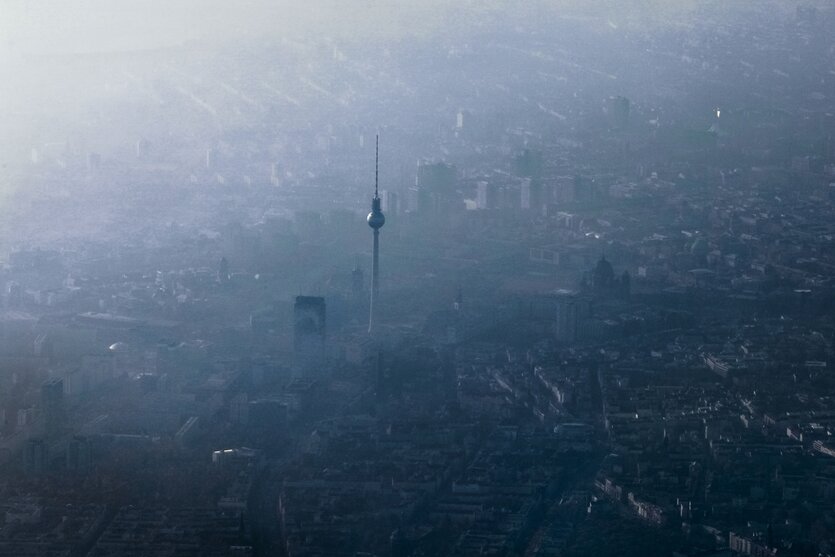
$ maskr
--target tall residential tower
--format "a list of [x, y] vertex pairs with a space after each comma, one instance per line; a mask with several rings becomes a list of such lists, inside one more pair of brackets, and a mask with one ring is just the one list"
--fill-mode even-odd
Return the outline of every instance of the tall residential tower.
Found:
[[376, 139], [375, 156], [375, 192], [372, 201], [372, 207], [367, 219], [368, 225], [373, 229], [372, 273], [371, 280], [371, 291], [368, 333], [373, 332], [375, 306], [378, 302], [379, 286], [379, 231], [385, 223], [385, 217], [381, 209], [381, 202], [378, 189], [379, 165], [379, 135]]

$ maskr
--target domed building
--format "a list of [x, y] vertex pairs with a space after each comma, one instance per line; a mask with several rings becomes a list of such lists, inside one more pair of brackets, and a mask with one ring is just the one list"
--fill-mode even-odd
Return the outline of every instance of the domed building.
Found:
[[594, 269], [592, 275], [592, 289], [596, 292], [610, 291], [615, 284], [615, 277], [614, 270], [610, 262], [606, 260], [604, 255], [601, 255], [601, 257]]
[[620, 278], [616, 277], [614, 269], [610, 262], [606, 259], [604, 255], [601, 256], [591, 273], [591, 281], [589, 285], [584, 276], [582, 287], [583, 290], [589, 289], [594, 294], [598, 296], [613, 297], [628, 297], [631, 284], [631, 278], [628, 271], [624, 271]]

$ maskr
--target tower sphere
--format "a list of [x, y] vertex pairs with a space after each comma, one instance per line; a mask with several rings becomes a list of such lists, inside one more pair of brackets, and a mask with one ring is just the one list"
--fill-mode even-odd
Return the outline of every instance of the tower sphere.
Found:
[[372, 210], [367, 217], [367, 222], [370, 227], [375, 230], [381, 228], [385, 223], [385, 216], [381, 211], [377, 210]]

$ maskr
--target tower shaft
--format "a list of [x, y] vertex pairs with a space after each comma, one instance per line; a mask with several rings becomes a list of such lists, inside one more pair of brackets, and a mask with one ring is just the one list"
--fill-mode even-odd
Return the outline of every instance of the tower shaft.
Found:
[[373, 329], [375, 307], [378, 301], [379, 293], [379, 229], [373, 229], [372, 271], [371, 282], [371, 289], [369, 323], [368, 331], [371, 333]]

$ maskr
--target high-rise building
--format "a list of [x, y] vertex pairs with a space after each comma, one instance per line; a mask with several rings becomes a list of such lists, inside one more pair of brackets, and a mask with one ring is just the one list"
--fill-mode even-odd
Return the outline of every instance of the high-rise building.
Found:
[[629, 99], [621, 96], [615, 96], [607, 98], [607, 111], [611, 126], [616, 129], [622, 129], [626, 128], [629, 120], [630, 104]]
[[53, 379], [43, 384], [41, 388], [41, 409], [46, 436], [54, 436], [60, 433], [64, 423], [64, 383], [62, 379]]
[[448, 345], [443, 348], [441, 355], [443, 373], [442, 377], [444, 396], [447, 402], [457, 402], [458, 396], [458, 380], [455, 349], [453, 345]]
[[282, 169], [281, 165], [277, 162], [273, 162], [271, 165], [270, 183], [274, 186], [280, 186], [282, 178]]
[[434, 194], [444, 196], [448, 196], [453, 193], [456, 183], [456, 166], [441, 162], [437, 163], [430, 163], [422, 160], [418, 165], [416, 181], [417, 186]]
[[591, 313], [591, 307], [587, 299], [571, 293], [560, 293], [555, 300], [555, 336], [557, 341], [563, 343], [571, 343], [576, 341], [582, 336], [584, 328]]
[[31, 426], [36, 420], [36, 412], [34, 407], [27, 407], [25, 408], [18, 408], [16, 415], [16, 430], [21, 431]]
[[48, 459], [47, 446], [44, 440], [39, 438], [33, 438], [28, 440], [24, 448], [23, 455], [23, 469], [26, 474], [31, 475], [38, 475], [46, 472], [47, 463]]
[[407, 208], [409, 212], [423, 214], [431, 213], [434, 209], [434, 201], [433, 194], [428, 190], [419, 186], [412, 186], [407, 191]]
[[294, 305], [294, 347], [297, 359], [300, 363], [307, 364], [319, 362], [324, 358], [326, 331], [326, 308], [325, 299], [321, 297], [305, 296], [297, 296]]
[[222, 257], [219, 263], [218, 268], [217, 278], [218, 282], [225, 284], [225, 283], [229, 282], [230, 276], [229, 262], [226, 257]]
[[82, 436], [75, 436], [67, 443], [66, 452], [66, 469], [70, 472], [81, 474], [85, 474], [90, 471], [92, 464], [92, 445], [89, 438]]
[[240, 393], [233, 397], [229, 405], [229, 409], [230, 421], [234, 424], [246, 425], [248, 421], [248, 417], [249, 401], [246, 393]]
[[479, 181], [477, 185], [477, 198], [476, 200], [478, 209], [491, 209], [497, 207], [498, 189], [496, 185], [485, 181]]
[[364, 274], [358, 263], [351, 272], [351, 295], [354, 300], [359, 300], [363, 293], [365, 288], [364, 279]]
[[141, 159], [146, 157], [148, 153], [149, 146], [149, 142], [143, 138], [141, 138], [136, 141], [135, 146], [135, 150], [136, 158]]
[[385, 217], [381, 209], [381, 201], [379, 195], [378, 185], [379, 171], [379, 135], [376, 139], [375, 160], [375, 192], [372, 201], [372, 208], [367, 217], [367, 222], [373, 231], [372, 271], [371, 284], [371, 290], [368, 331], [372, 334], [373, 330], [375, 313], [375, 307], [378, 302], [379, 292], [379, 230], [385, 225]]
[[556, 310], [556, 324], [555, 331], [556, 341], [569, 343], [577, 340], [578, 332], [579, 313], [576, 301], [573, 297], [561, 297], [557, 299]]
[[463, 129], [469, 118], [469, 113], [465, 111], [461, 110], [456, 114], [456, 129]]
[[382, 206], [382, 210], [390, 214], [398, 215], [400, 211], [400, 200], [398, 194], [390, 190], [385, 190], [381, 192]]
[[527, 178], [521, 183], [520, 194], [520, 205], [523, 210], [529, 210], [540, 211], [542, 207], [542, 201], [543, 197], [541, 184], [538, 181]]

